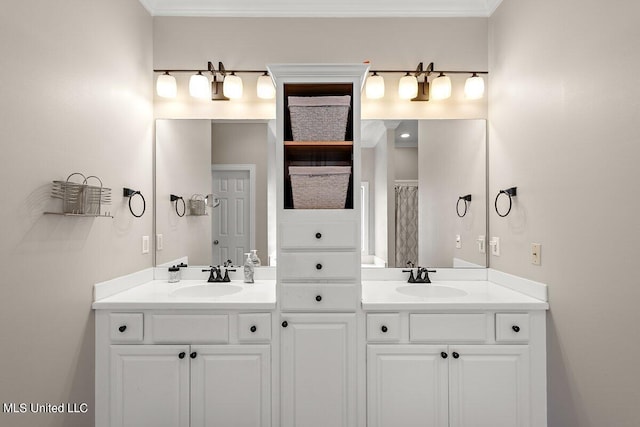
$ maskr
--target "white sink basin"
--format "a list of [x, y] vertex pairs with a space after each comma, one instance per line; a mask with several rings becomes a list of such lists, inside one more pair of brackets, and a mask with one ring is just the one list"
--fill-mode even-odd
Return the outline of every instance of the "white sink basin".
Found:
[[399, 293], [410, 296], [429, 298], [444, 298], [461, 297], [467, 295], [465, 291], [451, 287], [427, 284], [418, 284], [414, 285], [401, 286], [396, 289]]
[[243, 288], [240, 286], [231, 284], [209, 283], [203, 284], [193, 285], [180, 288], [175, 290], [170, 293], [170, 297], [193, 298], [215, 298], [234, 294], [240, 292]]

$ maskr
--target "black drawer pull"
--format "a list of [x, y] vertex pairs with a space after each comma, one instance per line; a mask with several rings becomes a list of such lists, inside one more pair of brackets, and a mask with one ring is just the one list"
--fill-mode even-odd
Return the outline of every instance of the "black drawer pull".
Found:
[[121, 326], [117, 329], [122, 333], [124, 333], [127, 328], [126, 324]]
[[185, 359], [183, 358], [187, 355], [186, 354], [185, 352], [181, 352], [181, 354], [180, 352], [178, 356], [179, 358], [180, 359]]
[[190, 358], [192, 359], [195, 359], [197, 356], [197, 352], [193, 352], [190, 354]]
[[316, 263], [316, 268], [317, 270], [321, 270], [323, 268], [322, 264], [318, 263], [317, 265]]
[[514, 325], [513, 327], [512, 325], [512, 330], [517, 333], [520, 331], [520, 327], [516, 325]]
[[315, 234], [316, 239], [320, 239], [322, 238], [322, 234], [318, 232]]
[[381, 331], [384, 333], [386, 333], [388, 330], [387, 326], [383, 325], [381, 328]]
[[250, 331], [253, 333], [255, 333], [257, 329], [258, 328], [254, 325], [253, 324], [250, 328]]
[[282, 327], [286, 328], [288, 326], [288, 322], [287, 321], [283, 321], [282, 323]]
[[444, 360], [445, 359], [448, 357], [448, 354], [445, 352], [441, 352], [441, 356]]
[[458, 359], [460, 356], [457, 352], [453, 352], [452, 355], [454, 359]]
[[321, 295], [317, 295], [315, 298], [316, 301], [318, 302], [322, 301], [322, 297]]

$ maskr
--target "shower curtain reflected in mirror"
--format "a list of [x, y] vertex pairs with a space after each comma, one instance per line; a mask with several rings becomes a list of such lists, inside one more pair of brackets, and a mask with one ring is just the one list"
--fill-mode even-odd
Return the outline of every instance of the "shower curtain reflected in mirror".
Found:
[[395, 267], [406, 267], [408, 263], [417, 265], [418, 261], [418, 190], [417, 183], [396, 183], [395, 188], [396, 252]]

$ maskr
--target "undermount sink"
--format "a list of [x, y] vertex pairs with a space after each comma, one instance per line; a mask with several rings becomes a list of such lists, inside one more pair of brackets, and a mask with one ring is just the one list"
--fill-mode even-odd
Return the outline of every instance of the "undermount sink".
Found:
[[217, 283], [213, 284], [207, 283], [205, 284], [201, 284], [188, 286], [177, 289], [171, 292], [169, 296], [176, 297], [201, 298], [215, 298], [234, 294], [239, 292], [243, 289], [241, 286], [230, 284], [221, 284]]
[[396, 289], [399, 293], [410, 296], [430, 298], [442, 298], [461, 297], [467, 295], [467, 292], [462, 290], [446, 286], [433, 285], [429, 284], [419, 284], [417, 285], [413, 285], [401, 286]]

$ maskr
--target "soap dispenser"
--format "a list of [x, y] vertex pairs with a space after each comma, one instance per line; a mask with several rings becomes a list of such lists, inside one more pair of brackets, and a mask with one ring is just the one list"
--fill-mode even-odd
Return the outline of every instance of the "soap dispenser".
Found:
[[244, 282], [247, 283], [254, 283], [254, 265], [250, 253], [245, 253], [246, 257], [246, 259], [244, 265]]
[[255, 250], [251, 250], [251, 260], [253, 263], [254, 267], [260, 267], [261, 265], [261, 261], [257, 254], [257, 250], [253, 249]]

